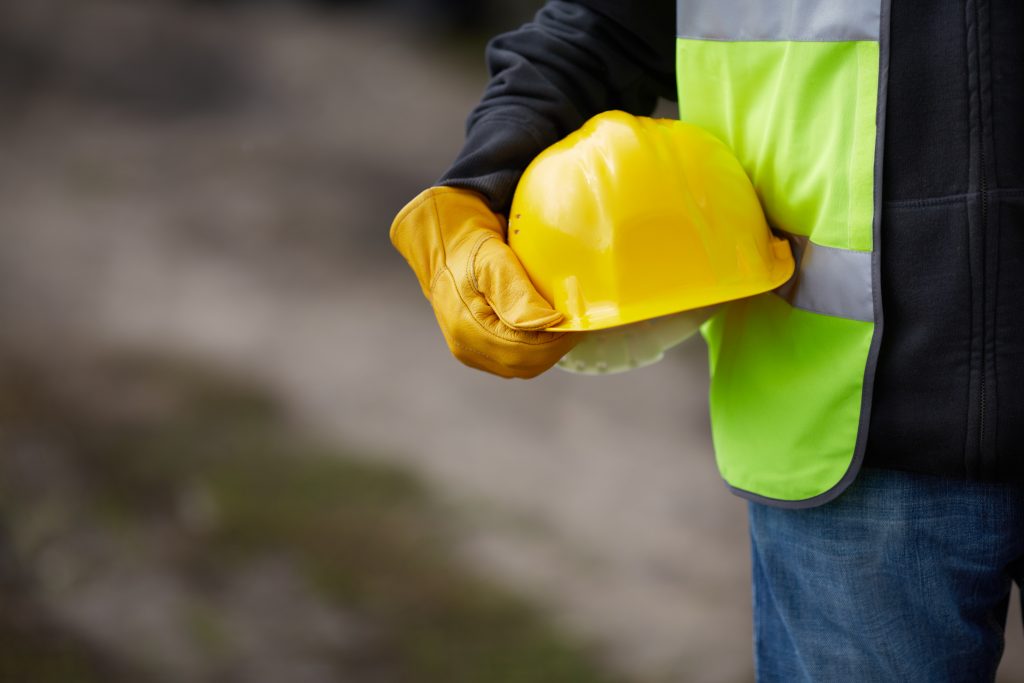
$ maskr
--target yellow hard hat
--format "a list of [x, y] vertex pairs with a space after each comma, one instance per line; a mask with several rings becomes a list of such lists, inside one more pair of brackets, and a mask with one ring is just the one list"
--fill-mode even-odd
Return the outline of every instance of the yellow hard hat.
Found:
[[778, 287], [792, 275], [794, 264], [788, 242], [771, 235], [755, 191], [744, 171], [728, 147], [703, 129], [677, 120], [636, 117], [620, 111], [608, 111], [591, 118], [581, 128], [542, 152], [525, 170], [512, 200], [507, 240], [538, 290], [566, 319], [554, 331], [587, 331], [617, 326], [757, 294]]

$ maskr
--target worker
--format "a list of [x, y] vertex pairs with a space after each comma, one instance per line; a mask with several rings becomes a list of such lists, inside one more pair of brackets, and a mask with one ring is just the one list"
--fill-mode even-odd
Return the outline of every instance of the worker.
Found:
[[566, 318], [537, 291], [504, 238], [508, 210], [519, 178], [534, 157], [603, 110], [649, 115], [659, 98], [678, 100], [680, 119], [708, 131], [730, 147], [753, 183], [771, 230], [789, 240], [797, 261], [794, 276], [777, 290], [723, 304], [703, 328], [711, 367], [711, 428], [719, 470], [731, 490], [749, 501], [753, 586], [755, 668], [760, 681], [992, 681], [1000, 658], [1011, 584], [1024, 580], [1024, 186], [1024, 5], [1016, 0], [694, 0], [630, 2], [552, 0], [527, 25], [493, 39], [486, 50], [491, 80], [467, 124], [466, 144], [438, 183], [410, 202], [392, 225], [392, 239], [415, 271], [453, 353], [467, 364], [504, 377], [533, 377], [559, 361], [576, 343], [573, 333], [550, 331]]

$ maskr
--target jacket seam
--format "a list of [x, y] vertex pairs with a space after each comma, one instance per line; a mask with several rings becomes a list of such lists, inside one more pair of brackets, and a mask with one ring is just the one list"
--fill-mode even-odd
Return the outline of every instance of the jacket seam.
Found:
[[[923, 207], [959, 203], [966, 199], [980, 196], [980, 191], [969, 192], [933, 197], [899, 200], [890, 200], [882, 202], [885, 208], [906, 208]], [[1024, 188], [998, 188], [987, 190], [988, 197], [1024, 197]]]

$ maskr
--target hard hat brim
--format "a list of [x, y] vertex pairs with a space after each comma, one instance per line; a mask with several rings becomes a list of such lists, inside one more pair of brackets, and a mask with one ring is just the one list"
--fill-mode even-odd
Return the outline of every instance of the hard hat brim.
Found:
[[786, 249], [788, 258], [776, 260], [768, 278], [760, 282], [746, 282], [731, 286], [721, 285], [705, 291], [695, 291], [672, 301], [652, 303], [638, 303], [631, 306], [622, 306], [608, 309], [608, 315], [600, 315], [592, 311], [587, 315], [579, 317], [572, 316], [566, 313], [563, 321], [559, 324], [545, 329], [551, 332], [580, 332], [600, 330], [639, 322], [650, 319], [728, 302], [756, 295], [776, 289], [789, 280], [794, 273], [795, 263]]

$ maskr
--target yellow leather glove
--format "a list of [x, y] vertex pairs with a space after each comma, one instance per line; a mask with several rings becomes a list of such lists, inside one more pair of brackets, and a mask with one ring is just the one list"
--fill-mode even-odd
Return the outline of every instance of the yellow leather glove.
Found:
[[453, 355], [464, 364], [504, 377], [531, 378], [547, 370], [571, 349], [577, 339], [571, 333], [553, 333], [542, 331], [564, 319], [535, 289], [517, 258], [504, 241], [505, 220], [489, 209], [480, 195], [468, 190], [450, 187], [433, 187], [423, 192], [404, 207], [394, 220], [390, 233], [392, 243], [405, 258], [417, 276], [424, 294], [431, 303], [443, 334]]

